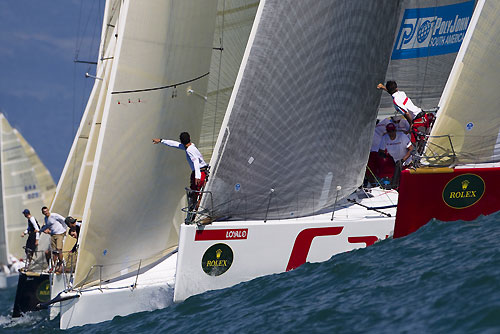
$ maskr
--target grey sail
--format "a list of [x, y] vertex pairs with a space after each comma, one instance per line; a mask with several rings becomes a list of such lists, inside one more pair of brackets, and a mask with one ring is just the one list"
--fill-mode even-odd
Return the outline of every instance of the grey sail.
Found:
[[[399, 10], [399, 1], [374, 2], [358, 1], [286, 1], [269, 0], [260, 2], [255, 21], [212, 159], [212, 175], [206, 189], [212, 193], [213, 207], [209, 196], [204, 197], [203, 206], [211, 211], [214, 218], [239, 219], [281, 219], [310, 215], [332, 206], [336, 197], [341, 198], [351, 193], [362, 181], [381, 93], [373, 87], [385, 77]], [[337, 194], [337, 186], [342, 186]]]
[[[437, 106], [471, 18], [476, 0], [404, 0], [399, 16], [397, 33], [395, 37], [390, 63], [386, 75], [386, 80], [394, 80], [398, 83], [398, 87], [406, 93], [416, 105], [424, 109], [431, 109]], [[380, 105], [379, 113], [383, 115], [394, 114], [393, 100], [388, 94], [383, 94]]]

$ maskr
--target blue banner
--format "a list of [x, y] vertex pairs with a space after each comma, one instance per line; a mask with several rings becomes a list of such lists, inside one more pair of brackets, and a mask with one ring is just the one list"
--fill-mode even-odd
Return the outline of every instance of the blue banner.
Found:
[[406, 9], [401, 24], [392, 55], [391, 59], [405, 59], [432, 56], [456, 52], [458, 51], [464, 37], [474, 9], [474, 0], [463, 3], [445, 6], [413, 9]]

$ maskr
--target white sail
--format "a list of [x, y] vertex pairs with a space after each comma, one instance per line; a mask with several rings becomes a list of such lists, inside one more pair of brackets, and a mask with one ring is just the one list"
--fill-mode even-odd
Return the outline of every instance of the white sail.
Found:
[[189, 131], [195, 143], [200, 134], [204, 100], [195, 94], [188, 94], [188, 87], [200, 94], [206, 93], [216, 14], [216, 1], [196, 1], [166, 2], [157, 0], [144, 2], [124, 1], [121, 6], [117, 23], [117, 43], [104, 108], [84, 211], [75, 281], [81, 285], [100, 279], [110, 279], [126, 274], [140, 265], [144, 266], [157, 260], [178, 242], [178, 229], [183, 217], [180, 209], [184, 204], [184, 188], [188, 181], [189, 172], [184, 153], [153, 145], [150, 138], [159, 137], [176, 138], [181, 131]]
[[[65, 216], [69, 215], [80, 173], [82, 163], [89, 139], [90, 132], [93, 124], [94, 115], [96, 110], [99, 95], [102, 89], [103, 80], [95, 80], [90, 96], [64, 168], [57, 186], [55, 197], [50, 210]], [[120, 1], [106, 2], [103, 24], [99, 54], [99, 59], [97, 65], [96, 77], [102, 78], [106, 66], [112, 59], [110, 54], [105, 55], [105, 50], [109, 50], [108, 43], [114, 44], [113, 32], [117, 31], [115, 27], [121, 2]]]
[[[0, 256], [1, 264], [5, 264], [5, 249], [16, 258], [25, 258], [24, 247], [27, 238], [21, 238], [21, 234], [27, 227], [27, 220], [23, 217], [22, 212], [26, 207], [42, 226], [41, 207], [51, 202], [55, 189], [55, 185], [50, 174], [31, 147], [17, 130], [12, 128], [3, 114], [0, 114], [1, 128], [1, 151], [2, 201], [1, 219], [2, 229], [6, 234], [5, 240], [7, 245]], [[47, 237], [42, 235], [39, 247], [42, 251], [47, 245]]]
[[[473, 11], [475, 0], [402, 0], [402, 9], [398, 15], [398, 32], [395, 37], [391, 58], [386, 75], [386, 80], [395, 80], [400, 90], [404, 91], [416, 105], [425, 109], [431, 109], [437, 106], [465, 33]], [[379, 111], [379, 115], [389, 115], [395, 112], [392, 99], [388, 94], [382, 94]]]
[[500, 113], [497, 108], [500, 102], [500, 95], [497, 90], [500, 85], [500, 63], [497, 58], [500, 53], [500, 26], [498, 19], [500, 12], [500, 2], [493, 0], [481, 0], [478, 4], [451, 74], [440, 102], [440, 110], [425, 152], [430, 163], [451, 164], [458, 164], [500, 161]]
[[113, 57], [115, 44], [113, 40], [109, 45], [111, 49], [104, 55], [107, 59], [98, 73], [99, 77], [97, 85], [99, 89], [95, 97], [91, 95], [91, 99], [96, 98], [96, 104], [92, 106], [94, 110], [89, 132], [87, 142], [81, 163], [80, 172], [77, 181], [73, 197], [69, 211], [69, 215], [79, 218], [83, 217], [83, 212], [86, 199], [97, 146], [97, 142], [101, 127], [104, 106], [108, 89], [108, 85], [111, 71], [113, 66]]
[[259, 0], [219, 0], [218, 5], [217, 18], [213, 44], [214, 48], [211, 62], [207, 97], [207, 101], [204, 112], [202, 130], [198, 147], [207, 162], [209, 162], [229, 101], [248, 40], [255, 17], [259, 3]]

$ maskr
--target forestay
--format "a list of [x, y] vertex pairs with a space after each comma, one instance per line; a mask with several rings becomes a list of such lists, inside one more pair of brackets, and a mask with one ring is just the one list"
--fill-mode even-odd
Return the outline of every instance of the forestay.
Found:
[[[500, 15], [500, 2], [493, 0], [481, 1], [477, 5], [471, 24], [457, 58], [440, 103], [441, 108], [425, 151], [429, 163], [446, 164], [461, 164], [500, 161], [500, 113], [497, 108], [500, 103], [500, 95], [498, 91], [500, 84], [500, 25], [497, 20]], [[451, 136], [437, 138], [432, 136]]]
[[210, 196], [204, 196], [203, 206], [212, 211], [213, 218], [242, 219], [279, 219], [310, 215], [332, 206], [337, 195], [336, 186], [342, 186], [337, 198], [345, 197], [361, 184], [368, 156], [369, 143], [373, 132], [380, 93], [375, 87], [385, 76], [398, 15], [399, 2], [333, 1], [268, 1], [260, 2], [249, 41], [215, 149], [216, 159], [212, 158], [213, 172], [206, 189], [213, 194], [214, 207], [210, 206]]
[[121, 6], [117, 22], [117, 42], [104, 107], [95, 155], [85, 204], [75, 279], [77, 285], [88, 285], [101, 279], [106, 280], [126, 275], [159, 259], [178, 243], [178, 228], [184, 218], [180, 208], [185, 205], [184, 190], [189, 174], [189, 169], [183, 152], [151, 144], [151, 138], [159, 137], [176, 139], [181, 131], [189, 131], [195, 143], [199, 138], [205, 100], [187, 92], [189, 86], [199, 94], [206, 94], [217, 5], [216, 1], [157, 1], [124, 1]]
[[[399, 15], [398, 28], [395, 38], [390, 61], [385, 80], [394, 80], [398, 83], [398, 87], [406, 93], [416, 105], [425, 109], [431, 109], [437, 106], [443, 90], [464, 36], [473, 11], [475, 0], [403, 0], [402, 9]], [[387, 94], [383, 94], [379, 111], [381, 115], [395, 114], [392, 98]]]

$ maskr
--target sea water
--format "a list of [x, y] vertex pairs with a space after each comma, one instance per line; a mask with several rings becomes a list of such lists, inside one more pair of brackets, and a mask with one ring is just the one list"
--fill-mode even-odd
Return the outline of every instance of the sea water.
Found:
[[[387, 239], [367, 248], [338, 255], [323, 263], [308, 263], [290, 272], [258, 278], [224, 290], [207, 292], [165, 309], [119, 317], [107, 322], [69, 329], [65, 333], [183, 333], [427, 333], [500, 333], [500, 212], [468, 222], [448, 222], [432, 221], [412, 235], [398, 239]], [[33, 313], [23, 318], [11, 320], [15, 288], [0, 291], [0, 333], [47, 333], [60, 332], [57, 321], [46, 321], [46, 313]]]

